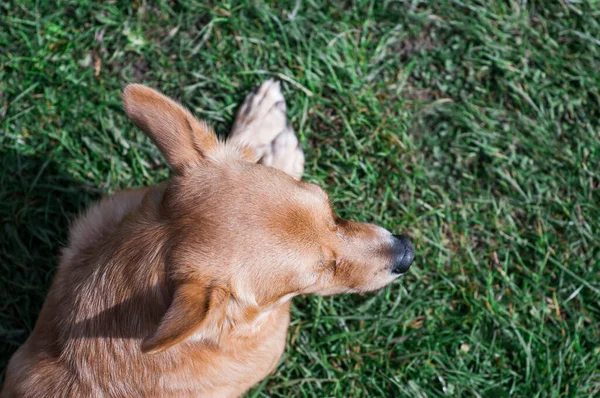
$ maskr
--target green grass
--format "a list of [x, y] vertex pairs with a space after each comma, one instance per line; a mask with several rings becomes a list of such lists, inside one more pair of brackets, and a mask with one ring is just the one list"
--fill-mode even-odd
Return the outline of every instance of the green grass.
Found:
[[119, 94], [126, 82], [144, 82], [172, 95], [226, 135], [237, 106], [249, 90], [270, 76], [283, 78], [290, 118], [300, 135], [307, 154], [306, 178], [327, 188], [340, 215], [408, 233], [416, 243], [417, 259], [407, 276], [375, 295], [295, 299], [287, 351], [275, 374], [254, 389], [248, 396], [297, 397], [580, 396], [600, 395], [600, 1], [560, 1], [359, 1], [338, 3], [313, 0], [296, 2], [169, 2], [72, 2], [46, 3], [42, 0], [0, 2], [0, 369], [31, 331], [51, 280], [69, 223], [94, 199], [119, 189], [156, 183], [170, 175], [155, 148], [124, 118]]

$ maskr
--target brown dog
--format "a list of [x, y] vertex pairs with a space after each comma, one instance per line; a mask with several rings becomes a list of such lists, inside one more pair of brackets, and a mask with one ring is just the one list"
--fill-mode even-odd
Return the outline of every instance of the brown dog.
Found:
[[274, 369], [285, 347], [290, 300], [294, 296], [313, 293], [322, 295], [370, 291], [383, 287], [407, 270], [414, 256], [410, 242], [376, 226], [341, 220], [331, 209], [327, 194], [318, 186], [298, 181], [303, 173], [304, 156], [293, 130], [286, 125], [285, 106], [278, 84], [269, 80], [247, 98], [239, 112], [229, 142], [220, 142], [211, 130], [174, 101], [147, 87], [132, 84], [124, 90], [125, 112], [156, 144], [175, 173], [170, 181], [154, 187], [120, 192], [97, 203], [75, 223], [48, 296], [32, 334], [11, 359], [1, 397], [188, 397], [234, 397], [242, 394]]

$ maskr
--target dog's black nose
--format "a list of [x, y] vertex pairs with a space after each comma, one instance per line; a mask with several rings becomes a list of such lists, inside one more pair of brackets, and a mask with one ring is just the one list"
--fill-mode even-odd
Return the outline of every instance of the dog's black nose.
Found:
[[393, 252], [393, 256], [392, 273], [398, 274], [402, 274], [407, 272], [414, 259], [414, 249], [412, 244], [407, 237], [404, 236], [394, 235]]

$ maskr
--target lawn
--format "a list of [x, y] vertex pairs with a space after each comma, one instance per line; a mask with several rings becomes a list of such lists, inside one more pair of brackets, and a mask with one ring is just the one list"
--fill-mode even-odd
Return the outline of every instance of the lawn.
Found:
[[226, 136], [238, 105], [248, 91], [270, 76], [282, 80], [290, 117], [307, 152], [305, 178], [326, 188], [340, 216], [370, 222], [410, 235], [416, 247], [416, 262], [406, 276], [380, 292], [362, 296], [310, 297], [295, 299], [287, 351], [275, 373], [247, 395], [254, 397], [433, 397], [440, 396], [525, 397], [593, 396], [600, 394], [600, 16], [600, 0], [377, 1], [167, 2], [0, 1], [0, 370], [31, 331], [53, 275], [61, 246], [65, 245], [68, 225], [90, 202], [119, 189], [156, 183], [170, 176], [155, 147], [125, 118], [119, 93], [127, 82], [142, 82], [174, 96]]

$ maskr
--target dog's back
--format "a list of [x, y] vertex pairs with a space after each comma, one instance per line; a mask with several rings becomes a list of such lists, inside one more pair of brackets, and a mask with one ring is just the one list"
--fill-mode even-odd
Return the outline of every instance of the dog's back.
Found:
[[[92, 207], [74, 223], [70, 233], [69, 245], [63, 252], [56, 276], [33, 332], [26, 342], [15, 354], [9, 363], [3, 392], [9, 396], [25, 396], [54, 397], [66, 394], [73, 396], [90, 396], [94, 383], [94, 374], [106, 364], [102, 361], [114, 350], [134, 350], [127, 347], [134, 331], [127, 329], [133, 325], [127, 319], [135, 319], [139, 328], [144, 329], [137, 314], [147, 312], [149, 307], [143, 305], [144, 295], [131, 295], [131, 289], [143, 282], [138, 274], [136, 283], [126, 283], [128, 262], [128, 252], [146, 256], [148, 261], [143, 262], [150, 274], [160, 271], [159, 262], [153, 261], [158, 266], [152, 269], [151, 253], [139, 251], [132, 246], [143, 245], [144, 238], [136, 230], [137, 221], [124, 221], [125, 217], [132, 212], [142, 212], [141, 206], [145, 193], [150, 191], [146, 189], [120, 192], [103, 200]], [[143, 209], [146, 214], [157, 207], [149, 194]], [[110, 367], [107, 374], [112, 374], [118, 365], [111, 360], [107, 363]], [[110, 347], [102, 337], [112, 337]], [[154, 294], [149, 297], [160, 297], [155, 286]], [[124, 335], [118, 330], [129, 330]], [[160, 312], [154, 321], [160, 320]], [[149, 285], [147, 294], [153, 289]]]
[[192, 348], [182, 345], [156, 356], [143, 354], [138, 341], [153, 332], [167, 308], [170, 300], [165, 284], [164, 256], [169, 240], [161, 222], [159, 208], [165, 186], [133, 191], [125, 191], [105, 199], [91, 208], [73, 226], [69, 246], [65, 250], [52, 287], [32, 335], [9, 362], [2, 397], [27, 397], [90, 396], [98, 397], [161, 396], [167, 392], [178, 396], [229, 396], [252, 385], [272, 369], [283, 350], [289, 314], [287, 306], [271, 316], [273, 322], [259, 335], [252, 338], [231, 339], [226, 342], [227, 350], [215, 350], [210, 347]]

